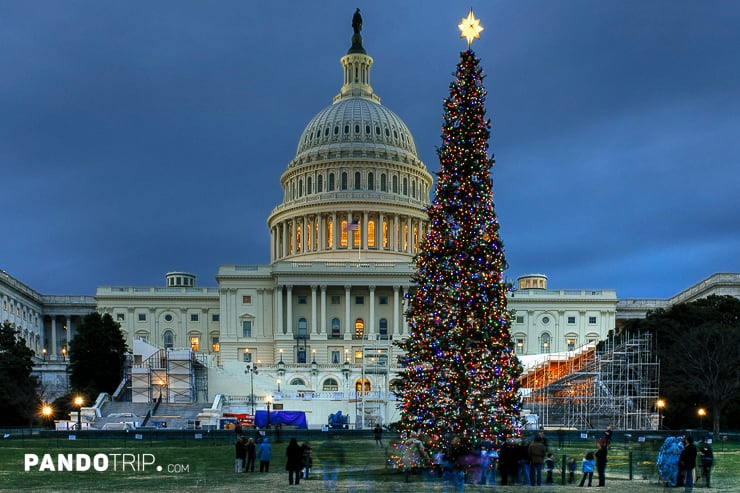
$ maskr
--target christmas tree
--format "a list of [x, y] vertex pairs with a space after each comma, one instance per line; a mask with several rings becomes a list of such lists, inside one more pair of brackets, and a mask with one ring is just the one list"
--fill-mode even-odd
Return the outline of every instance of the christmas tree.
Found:
[[509, 287], [503, 275], [506, 263], [493, 201], [490, 171], [494, 161], [487, 155], [491, 121], [486, 119], [484, 86], [480, 61], [469, 47], [462, 52], [450, 93], [444, 104], [443, 144], [438, 150], [441, 168], [439, 173], [434, 200], [427, 210], [430, 220], [430, 230], [416, 259], [415, 288], [410, 295], [407, 315], [410, 336], [398, 345], [406, 352], [403, 379], [400, 429], [408, 433], [418, 433], [428, 438], [436, 450], [446, 449], [455, 436], [466, 448], [489, 440], [519, 435], [517, 419], [520, 409], [517, 381], [522, 368], [514, 353], [510, 333], [510, 314], [507, 310], [506, 294]]

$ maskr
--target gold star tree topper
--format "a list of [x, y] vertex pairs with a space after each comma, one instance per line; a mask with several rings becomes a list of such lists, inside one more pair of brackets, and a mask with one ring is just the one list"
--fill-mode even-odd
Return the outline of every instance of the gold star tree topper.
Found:
[[472, 8], [471, 9], [467, 18], [461, 18], [462, 22], [457, 26], [461, 31], [461, 37], [467, 39], [468, 47], [469, 49], [473, 39], [480, 39], [479, 33], [485, 29], [480, 24], [480, 19], [475, 19]]

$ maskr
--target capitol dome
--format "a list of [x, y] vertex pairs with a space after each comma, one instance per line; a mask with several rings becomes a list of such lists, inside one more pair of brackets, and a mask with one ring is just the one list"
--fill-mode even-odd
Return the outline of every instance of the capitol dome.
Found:
[[364, 50], [360, 33], [356, 29], [350, 50], [341, 59], [343, 70], [343, 83], [332, 104], [319, 111], [307, 124], [299, 139], [296, 154], [281, 177], [283, 200], [270, 214], [267, 222], [271, 232], [271, 258], [273, 262], [290, 259], [306, 261], [356, 259], [358, 250], [364, 252], [363, 259], [408, 262], [418, 251], [420, 241], [427, 229], [426, 208], [433, 179], [419, 158], [413, 136], [401, 118], [382, 104], [370, 84], [370, 74], [373, 60]]

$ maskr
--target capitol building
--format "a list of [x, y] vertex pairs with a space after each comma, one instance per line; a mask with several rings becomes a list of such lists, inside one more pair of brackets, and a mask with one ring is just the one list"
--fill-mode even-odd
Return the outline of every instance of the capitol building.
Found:
[[[397, 420], [393, 393], [400, 354], [394, 342], [408, 336], [405, 299], [413, 285], [414, 257], [428, 228], [427, 207], [434, 179], [419, 157], [412, 133], [399, 116], [383, 104], [370, 82], [374, 59], [367, 53], [357, 32], [342, 59], [338, 94], [307, 123], [297, 142], [295, 155], [279, 179], [284, 197], [267, 218], [271, 260], [269, 265], [220, 265], [213, 286], [202, 287], [200, 280], [186, 271], [164, 273], [161, 286], [99, 286], [94, 296], [42, 295], [4, 271], [0, 272], [0, 320], [14, 323], [36, 354], [36, 363], [48, 396], [66, 392], [66, 350], [82, 317], [92, 311], [110, 314], [120, 325], [132, 354], [132, 364], [116, 396], [134, 402], [149, 402], [161, 394], [166, 402], [195, 402], [205, 409], [215, 402], [235, 410], [263, 409], [268, 401], [276, 409], [307, 411], [310, 425], [326, 423], [327, 413], [341, 410], [363, 426]], [[668, 300], [620, 300], [614, 289], [551, 289], [544, 273], [518, 276], [508, 301], [513, 314], [511, 333], [517, 355], [566, 352], [603, 339], [624, 319], [644, 316], [647, 310], [714, 294], [740, 294], [740, 274], [716, 274]]]

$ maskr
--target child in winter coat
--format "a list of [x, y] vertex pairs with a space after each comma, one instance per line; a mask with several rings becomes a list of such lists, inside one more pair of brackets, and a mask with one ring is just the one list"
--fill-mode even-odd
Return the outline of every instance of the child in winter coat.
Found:
[[579, 486], [583, 487], [587, 477], [588, 479], [588, 487], [592, 486], [593, 471], [595, 466], [594, 453], [589, 450], [582, 461], [582, 468], [583, 476]]

